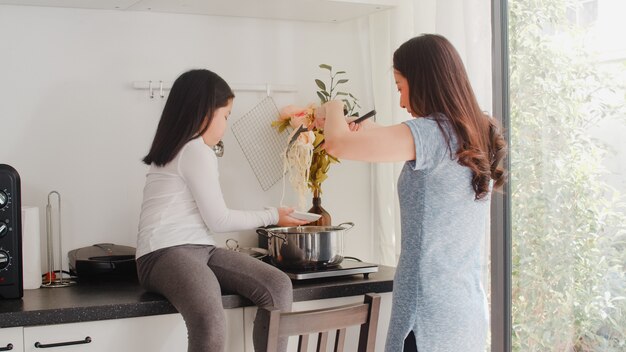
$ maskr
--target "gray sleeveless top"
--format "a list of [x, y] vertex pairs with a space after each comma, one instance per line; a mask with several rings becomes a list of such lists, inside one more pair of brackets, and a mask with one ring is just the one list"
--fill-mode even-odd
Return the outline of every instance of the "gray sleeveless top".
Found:
[[[475, 202], [470, 169], [459, 164], [451, 154], [442, 132], [432, 117], [413, 119], [404, 123], [410, 128], [416, 146], [416, 160], [406, 162], [398, 180], [398, 187], [401, 216], [401, 253], [394, 281], [392, 311], [385, 352], [402, 352], [404, 339], [412, 329], [415, 334], [418, 352], [484, 352], [488, 325], [487, 303], [481, 282], [480, 249], [487, 229], [486, 224], [490, 207], [490, 196]], [[442, 116], [444, 127], [451, 137], [450, 144], [453, 156], [457, 148], [455, 134]]]

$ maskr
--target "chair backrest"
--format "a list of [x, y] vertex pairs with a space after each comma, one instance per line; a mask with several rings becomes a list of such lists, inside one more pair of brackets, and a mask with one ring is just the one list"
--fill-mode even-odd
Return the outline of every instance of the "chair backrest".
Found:
[[318, 333], [318, 338], [316, 352], [325, 352], [327, 348], [329, 332], [336, 331], [334, 348], [334, 352], [340, 352], [344, 351], [346, 328], [352, 326], [361, 325], [357, 352], [373, 352], [375, 347], [377, 326], [380, 306], [380, 296], [376, 294], [366, 294], [363, 303], [299, 312], [282, 312], [274, 308], [259, 308], [259, 312], [263, 317], [262, 321], [268, 324], [267, 347], [266, 352], [276, 352], [278, 338], [299, 335], [298, 352], [307, 352], [309, 338], [309, 334]]

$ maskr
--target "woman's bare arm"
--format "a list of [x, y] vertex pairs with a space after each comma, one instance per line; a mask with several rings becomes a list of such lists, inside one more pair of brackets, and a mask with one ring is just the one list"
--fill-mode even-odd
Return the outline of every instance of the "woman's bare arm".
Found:
[[325, 140], [325, 148], [328, 153], [341, 159], [358, 160], [372, 162], [391, 162], [415, 160], [415, 145], [409, 127], [404, 124], [393, 125], [388, 127], [364, 128], [356, 133], [351, 132], [343, 114], [343, 101], [331, 101], [324, 105], [326, 121], [324, 130]]

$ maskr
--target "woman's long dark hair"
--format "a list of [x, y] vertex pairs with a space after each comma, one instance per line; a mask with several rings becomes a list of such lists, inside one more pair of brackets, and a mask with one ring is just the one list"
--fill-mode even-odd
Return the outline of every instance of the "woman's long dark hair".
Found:
[[143, 158], [143, 162], [149, 165], [153, 163], [161, 167], [170, 162], [187, 142], [202, 135], [209, 127], [215, 110], [227, 105], [230, 99], [234, 99], [234, 94], [226, 82], [218, 75], [208, 70], [200, 69], [186, 72], [177, 78], [172, 87], [164, 108], [152, 145], [148, 154]]
[[[506, 153], [506, 144], [497, 121], [486, 114], [480, 109], [459, 54], [448, 40], [439, 35], [425, 34], [408, 40], [395, 51], [393, 58], [393, 67], [408, 80], [411, 109], [418, 116], [434, 116], [450, 148], [450, 137], [442, 125], [446, 120], [450, 123], [457, 138], [459, 148], [455, 152], [459, 163], [470, 168], [473, 175], [471, 182], [476, 200], [484, 198], [489, 192], [489, 183], [493, 178], [495, 188], [501, 187], [505, 181], [505, 173], [500, 164]], [[445, 115], [447, 120], [436, 119], [440, 115]]]

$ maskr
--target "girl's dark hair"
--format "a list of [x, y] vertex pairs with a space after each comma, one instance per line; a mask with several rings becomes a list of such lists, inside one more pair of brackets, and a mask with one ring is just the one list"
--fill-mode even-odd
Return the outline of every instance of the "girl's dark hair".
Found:
[[[431, 116], [435, 118], [450, 148], [450, 137], [442, 125], [447, 120], [451, 125], [458, 141], [458, 150], [455, 151], [459, 164], [469, 167], [473, 175], [471, 182], [476, 200], [484, 198], [489, 192], [489, 183], [493, 178], [495, 188], [500, 188], [506, 180], [504, 169], [498, 165], [506, 154], [507, 147], [497, 120], [487, 115], [480, 109], [459, 54], [448, 40], [440, 35], [425, 34], [406, 41], [396, 50], [393, 57], [393, 67], [408, 80], [411, 110], [418, 116]], [[441, 115], [445, 115], [447, 119], [436, 118]]]
[[228, 105], [229, 100], [234, 98], [234, 94], [226, 82], [218, 75], [208, 70], [199, 69], [187, 71], [177, 78], [172, 87], [161, 116], [153, 142], [149, 152], [143, 159], [144, 163], [149, 165], [153, 163], [159, 166], [163, 166], [171, 161], [187, 142], [202, 135], [209, 128], [215, 110]]

